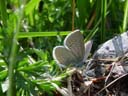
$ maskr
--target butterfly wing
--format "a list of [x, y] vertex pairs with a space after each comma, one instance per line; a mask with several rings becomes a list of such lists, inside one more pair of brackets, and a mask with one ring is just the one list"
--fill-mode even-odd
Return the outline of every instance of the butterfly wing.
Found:
[[79, 30], [75, 30], [75, 31], [70, 33], [65, 39], [64, 42], [64, 46], [69, 50], [70, 50], [75, 57], [75, 59], [79, 62], [83, 61], [85, 53], [84, 40], [83, 36], [80, 32]]
[[72, 64], [76, 63], [76, 59], [72, 53], [67, 49], [63, 46], [56, 46], [53, 50], [53, 57], [58, 64], [69, 65], [67, 64]]
[[84, 60], [82, 61], [86, 61], [86, 60], [88, 57], [90, 53], [92, 47], [93, 41], [91, 40], [89, 41], [87, 41], [84, 46], [85, 46], [85, 51]]

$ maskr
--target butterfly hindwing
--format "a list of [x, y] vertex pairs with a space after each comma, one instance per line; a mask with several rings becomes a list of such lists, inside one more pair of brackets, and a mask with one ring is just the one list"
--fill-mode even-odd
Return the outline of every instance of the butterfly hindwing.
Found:
[[86, 60], [88, 57], [90, 53], [92, 47], [93, 41], [91, 40], [89, 41], [88, 41], [84, 44], [85, 48], [85, 53], [83, 61], [87, 61]]
[[77, 61], [76, 60], [76, 59], [72, 53], [67, 49], [63, 46], [56, 46], [53, 50], [53, 58], [55, 59], [58, 64], [69, 65], [67, 64], [72, 64]]

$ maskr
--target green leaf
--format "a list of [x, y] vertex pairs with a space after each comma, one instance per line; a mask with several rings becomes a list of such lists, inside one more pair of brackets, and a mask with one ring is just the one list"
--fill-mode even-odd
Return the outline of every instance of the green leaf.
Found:
[[4, 70], [0, 72], [0, 80], [2, 80], [6, 78], [7, 76], [7, 70]]
[[31, 50], [35, 53], [36, 53], [39, 58], [41, 58], [41, 60], [47, 61], [48, 59], [48, 55], [47, 57], [48, 54], [42, 50], [38, 49], [35, 49], [35, 48]]
[[18, 67], [18, 71], [27, 71], [31, 72], [35, 71], [35, 72], [39, 71], [43, 71], [46, 67], [46, 69], [50, 66], [46, 63], [48, 62], [37, 61], [39, 62], [33, 63], [35, 64], [30, 64], [27, 66], [23, 66], [19, 68]]
[[29, 2], [25, 7], [25, 11], [26, 15], [30, 14], [38, 4], [39, 4], [40, 0], [30, 0]]

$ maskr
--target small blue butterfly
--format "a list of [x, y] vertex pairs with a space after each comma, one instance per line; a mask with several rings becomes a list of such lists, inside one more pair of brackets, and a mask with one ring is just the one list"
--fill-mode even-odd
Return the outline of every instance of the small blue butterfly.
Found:
[[58, 64], [61, 64], [65, 66], [66, 64], [66, 66], [70, 64], [72, 64], [74, 66], [82, 66], [83, 64], [86, 60], [90, 52], [92, 45], [92, 41], [88, 41], [88, 42], [84, 44], [84, 38], [80, 31], [79, 30], [75, 30], [75, 31], [68, 34], [64, 41], [64, 45], [62, 46], [56, 46], [53, 50], [53, 57]]

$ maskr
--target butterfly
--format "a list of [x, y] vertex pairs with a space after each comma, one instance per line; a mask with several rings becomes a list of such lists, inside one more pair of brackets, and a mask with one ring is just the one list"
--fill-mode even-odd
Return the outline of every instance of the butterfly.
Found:
[[58, 46], [54, 47], [53, 52], [53, 57], [55, 61], [59, 64], [66, 66], [70, 65], [70, 64], [77, 67], [82, 66], [86, 60], [90, 52], [92, 46], [92, 42], [91, 40], [87, 42], [84, 45], [84, 38], [82, 34], [79, 30], [76, 30], [72, 32], [67, 35], [64, 41], [64, 42], [63, 46]]
[[124, 33], [118, 36], [116, 36], [113, 38], [107, 41], [103, 44], [102, 44], [98, 50], [97, 50], [93, 56], [93, 58], [102, 59], [107, 59], [114, 58], [122, 56], [127, 52], [128, 52], [128, 32], [124, 32]]

